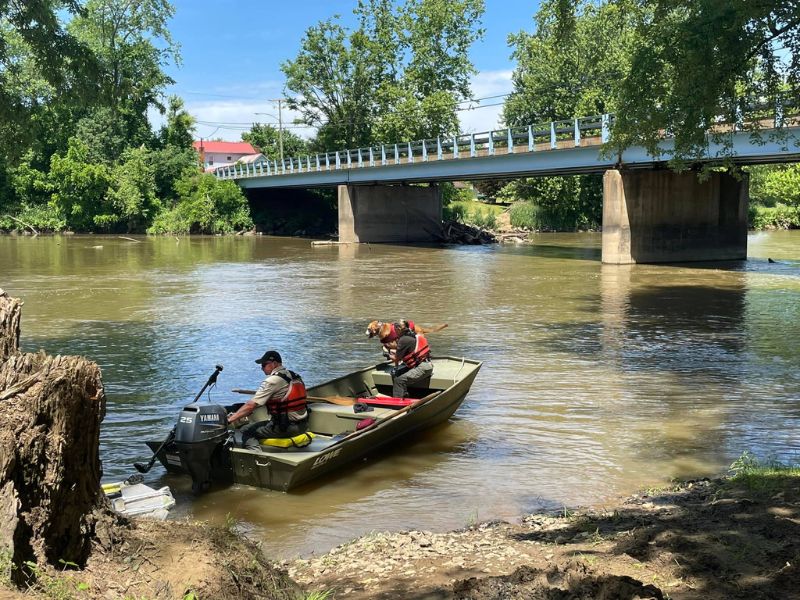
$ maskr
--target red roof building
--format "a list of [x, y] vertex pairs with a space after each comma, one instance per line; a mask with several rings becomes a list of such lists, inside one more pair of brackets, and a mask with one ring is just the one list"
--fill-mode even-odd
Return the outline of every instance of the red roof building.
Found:
[[249, 155], [257, 154], [257, 150], [250, 144], [246, 142], [234, 142], [206, 141], [193, 141], [193, 147], [200, 155], [204, 168], [230, 164], [234, 163], [242, 157]]

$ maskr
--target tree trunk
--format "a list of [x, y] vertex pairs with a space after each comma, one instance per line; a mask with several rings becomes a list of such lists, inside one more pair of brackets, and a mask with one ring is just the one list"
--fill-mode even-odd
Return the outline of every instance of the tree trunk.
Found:
[[0, 354], [0, 550], [9, 552], [15, 569], [12, 574], [17, 581], [23, 576], [21, 566], [27, 561], [58, 566], [61, 560], [83, 566], [89, 555], [95, 520], [94, 509], [106, 505], [100, 488], [99, 431], [105, 408], [105, 398], [99, 367], [82, 357], [50, 356], [43, 353], [18, 353], [20, 302], [3, 294], [0, 298], [0, 348], [5, 354]]

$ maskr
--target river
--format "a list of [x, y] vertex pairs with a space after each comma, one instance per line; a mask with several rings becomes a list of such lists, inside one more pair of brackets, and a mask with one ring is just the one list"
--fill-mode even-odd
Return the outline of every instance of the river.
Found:
[[312, 247], [308, 240], [264, 237], [121, 238], [113, 236], [0, 237], [0, 287], [23, 300], [22, 349], [85, 355], [101, 365], [108, 401], [100, 442], [106, 482], [134, 474], [131, 464], [151, 457], [143, 440], [164, 438], [181, 408], [198, 392], [217, 362], [225, 365], [217, 387], [209, 394], [213, 402], [242, 401], [229, 390], [256, 387], [263, 376], [253, 360], [269, 348], [279, 349], [287, 365], [312, 385], [381, 360], [378, 343], [363, 334], [369, 320], [410, 318], [424, 325], [448, 323], [450, 327], [429, 337], [434, 353], [481, 359], [485, 364], [464, 404], [450, 422], [290, 494], [234, 486], [193, 499], [185, 481], [156, 466], [146, 477], [150, 486], [170, 485], [179, 501], [172, 514], [222, 523], [234, 518], [275, 557], [324, 552], [351, 537], [373, 531], [415, 529], [447, 530], [490, 519], [513, 519], [534, 509], [606, 504], [641, 487], [720, 472], [745, 450], [781, 460], [798, 460], [800, 414], [800, 232], [751, 233], [747, 262], [620, 266], [600, 265], [600, 234], [541, 234], [532, 245], [433, 248], [378, 245]]

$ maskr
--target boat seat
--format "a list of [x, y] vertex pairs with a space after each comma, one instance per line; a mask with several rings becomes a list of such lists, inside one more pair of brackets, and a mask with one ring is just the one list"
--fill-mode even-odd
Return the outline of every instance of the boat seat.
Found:
[[321, 403], [314, 403], [311, 407], [309, 418], [309, 430], [315, 433], [321, 433], [325, 435], [336, 435], [355, 431], [357, 423], [366, 418], [371, 417], [380, 420], [397, 412], [392, 409], [374, 407], [372, 411], [355, 413], [352, 406], [345, 406]]
[[[453, 381], [451, 378], [437, 377], [435, 371], [429, 379], [423, 379], [417, 382], [409, 384], [409, 387], [416, 388], [428, 388], [434, 390], [443, 390], [453, 385]], [[387, 371], [375, 370], [370, 373], [375, 384], [381, 386], [392, 386], [392, 381], [391, 374]]]

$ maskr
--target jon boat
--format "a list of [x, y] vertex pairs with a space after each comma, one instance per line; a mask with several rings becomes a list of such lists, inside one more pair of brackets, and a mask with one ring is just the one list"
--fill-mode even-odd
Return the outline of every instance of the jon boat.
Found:
[[[309, 388], [309, 431], [313, 433], [312, 441], [302, 446], [280, 447], [262, 444], [258, 449], [239, 448], [233, 442], [236, 433], [227, 425], [226, 415], [230, 407], [192, 402], [181, 411], [177, 424], [166, 440], [146, 442], [168, 472], [191, 475], [194, 492], [204, 491], [214, 482], [236, 483], [282, 491], [287, 491], [413, 433], [446, 421], [463, 402], [481, 366], [480, 361], [451, 357], [434, 357], [432, 376], [409, 388], [410, 397], [402, 401], [386, 398], [392, 394], [391, 364], [382, 363]], [[369, 412], [355, 412], [353, 401], [370, 406]]]

